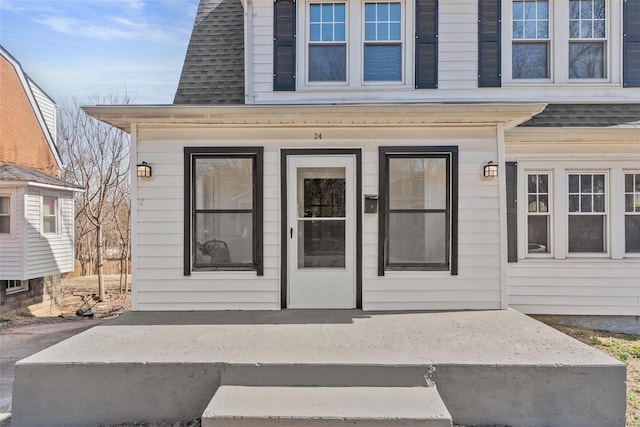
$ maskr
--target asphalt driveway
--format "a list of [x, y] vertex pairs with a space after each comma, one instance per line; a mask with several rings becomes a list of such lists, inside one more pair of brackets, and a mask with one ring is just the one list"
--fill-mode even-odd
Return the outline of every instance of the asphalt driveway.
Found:
[[6, 418], [11, 411], [15, 363], [20, 360], [101, 323], [97, 320], [81, 319], [62, 320], [52, 323], [38, 323], [22, 326], [16, 326], [0, 330], [0, 421]]

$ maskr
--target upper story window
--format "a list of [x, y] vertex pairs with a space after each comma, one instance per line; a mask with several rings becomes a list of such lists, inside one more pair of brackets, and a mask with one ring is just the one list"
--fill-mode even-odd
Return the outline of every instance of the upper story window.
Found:
[[515, 0], [513, 4], [512, 36], [513, 40], [512, 49], [512, 74], [514, 79], [546, 79], [550, 77], [550, 42], [549, 19], [549, 4], [547, 0]]
[[0, 234], [11, 234], [11, 222], [10, 201], [10, 197], [6, 196], [0, 196]]
[[58, 198], [45, 196], [42, 199], [42, 234], [54, 234], [58, 233]]
[[401, 3], [376, 2], [376, 3], [364, 3], [364, 81], [402, 81], [402, 10]]
[[604, 0], [570, 0], [569, 7], [569, 79], [601, 79], [606, 77], [606, 63], [605, 59], [606, 45], [606, 9]]
[[619, 53], [610, 58], [608, 28], [609, 13], [606, 0], [512, 0], [510, 4], [511, 46], [511, 68], [510, 73], [512, 81], [532, 80], [549, 81], [560, 83], [581, 80], [601, 80], [607, 78], [609, 64], [614, 62]]
[[408, 88], [425, 89], [438, 87], [438, 0], [418, 0], [414, 2], [374, 0], [333, 1], [313, 0], [298, 2], [291, 0], [274, 0], [274, 16], [273, 91], [365, 89], [374, 85], [386, 89]]
[[309, 63], [308, 70], [308, 81], [313, 82], [345, 82], [347, 73], [346, 16], [346, 3], [313, 3], [309, 5], [308, 52]]

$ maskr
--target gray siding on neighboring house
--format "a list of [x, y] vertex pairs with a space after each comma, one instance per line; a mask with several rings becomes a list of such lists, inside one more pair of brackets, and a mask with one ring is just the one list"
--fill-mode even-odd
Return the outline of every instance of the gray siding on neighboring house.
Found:
[[240, 0], [202, 0], [200, 3], [174, 101], [175, 104], [244, 104], [245, 97], [244, 86], [244, 27], [243, 8]]

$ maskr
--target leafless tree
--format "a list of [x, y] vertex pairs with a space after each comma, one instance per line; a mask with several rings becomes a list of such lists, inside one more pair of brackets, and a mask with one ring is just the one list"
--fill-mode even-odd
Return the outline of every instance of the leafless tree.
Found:
[[[106, 296], [103, 272], [105, 241], [105, 227], [114, 222], [114, 208], [120, 205], [123, 200], [115, 200], [128, 195], [120, 189], [128, 184], [130, 143], [129, 137], [125, 132], [88, 116], [81, 108], [79, 101], [75, 99], [71, 106], [65, 106], [61, 109], [60, 124], [58, 136], [58, 146], [65, 165], [64, 178], [82, 187], [85, 191], [79, 195], [77, 200], [76, 221], [82, 227], [81, 237], [88, 237], [88, 226], [90, 226], [95, 237], [92, 244], [95, 248], [95, 259], [97, 266], [99, 299], [104, 300]], [[129, 98], [108, 97], [104, 99], [93, 97], [86, 103], [91, 104], [129, 104]]]

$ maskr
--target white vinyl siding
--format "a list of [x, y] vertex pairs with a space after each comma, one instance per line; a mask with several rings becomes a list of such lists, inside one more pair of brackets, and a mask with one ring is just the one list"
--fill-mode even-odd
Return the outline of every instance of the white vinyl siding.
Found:
[[24, 188], [18, 188], [16, 189], [4, 189], [0, 190], [0, 195], [10, 198], [11, 206], [11, 221], [10, 225], [11, 229], [11, 234], [0, 234], [0, 280], [20, 280], [25, 278], [23, 273], [24, 269], [23, 240], [24, 235], [23, 204], [23, 200]]
[[[29, 187], [25, 196], [26, 242], [26, 274], [28, 278], [38, 277], [71, 271], [74, 267], [74, 206], [73, 193], [64, 191], [52, 192], [33, 187]], [[42, 226], [42, 196], [57, 198], [59, 218], [55, 219], [59, 228], [56, 233], [43, 233]]]
[[[273, 2], [258, 0], [251, 3], [253, 27], [249, 33], [251, 48], [246, 52], [252, 57], [247, 59], [247, 104], [328, 103], [404, 102], [487, 102], [498, 101], [555, 102], [576, 102], [576, 90], [580, 90], [580, 100], [600, 103], [636, 99], [640, 96], [640, 88], [622, 88], [621, 63], [622, 31], [609, 31], [607, 42], [607, 79], [569, 79], [568, 54], [568, 37], [564, 38], [562, 62], [554, 61], [553, 70], [560, 78], [544, 81], [511, 81], [511, 1], [502, 1], [502, 66], [503, 88], [478, 88], [478, 4], [467, 0], [440, 0], [438, 6], [438, 89], [414, 89], [414, 2], [403, 2], [404, 34], [406, 45], [403, 50], [406, 69], [402, 76], [408, 80], [402, 84], [376, 85], [375, 90], [370, 90], [370, 84], [361, 87], [340, 85], [308, 88], [302, 88], [289, 92], [273, 92]], [[297, 79], [299, 87], [305, 79], [305, 35], [303, 18], [306, 12], [304, 2], [297, 2], [298, 14]], [[609, 1], [607, 13], [609, 29], [621, 29], [622, 1]], [[563, 0], [564, 11], [561, 16], [555, 15], [552, 24], [551, 35], [563, 30], [567, 35], [569, 18], [568, 1]], [[346, 27], [361, 26], [362, 14], [360, 7], [348, 7]], [[354, 69], [354, 61], [361, 61], [361, 55], [349, 58], [349, 73]], [[349, 76], [349, 82], [361, 81], [361, 72]]]
[[47, 128], [52, 137], [52, 141], [56, 141], [57, 134], [56, 115], [56, 105], [54, 101], [35, 84], [32, 80], [28, 79], [29, 85], [36, 100], [38, 108], [39, 108], [45, 121]]
[[[506, 151], [507, 161], [518, 161], [519, 201], [527, 198], [524, 175], [530, 171], [548, 170], [552, 176], [551, 195], [552, 209], [552, 258], [525, 259], [526, 253], [525, 232], [526, 210], [518, 203], [519, 261], [508, 264], [509, 306], [528, 314], [607, 315], [640, 315], [640, 288], [639, 283], [640, 259], [624, 253], [624, 174], [640, 162], [637, 141], [617, 140], [615, 133], [602, 137], [604, 142], [572, 142], [587, 137], [573, 130], [568, 142], [542, 134], [539, 142], [518, 142], [516, 136], [507, 136]], [[587, 258], [568, 253], [568, 181], [568, 174], [589, 174], [606, 174], [606, 191], [607, 237], [608, 253], [592, 254]], [[527, 140], [536, 140], [533, 136]]]
[[[144, 126], [137, 130], [137, 157], [154, 165], [154, 179], [146, 181], [134, 180], [138, 203], [134, 204], [134, 275], [134, 310], [157, 310], [276, 309], [280, 309], [280, 224], [281, 216], [280, 193], [280, 148], [318, 148], [318, 142], [306, 128], [209, 128], [205, 127], [155, 128]], [[363, 175], [362, 194], [378, 194], [378, 145], [418, 146], [431, 145], [453, 145], [459, 147], [459, 275], [453, 276], [448, 272], [429, 271], [415, 272], [389, 272], [383, 277], [378, 277], [378, 228], [377, 215], [363, 214], [363, 306], [364, 310], [389, 309], [495, 309], [501, 307], [500, 278], [500, 224], [498, 180], [482, 180], [481, 175], [483, 163], [487, 158], [497, 158], [496, 129], [491, 127], [445, 128], [388, 128], [382, 127], [360, 128], [328, 128], [316, 130], [323, 135], [322, 148], [362, 148]], [[191, 276], [183, 276], [183, 146], [193, 147], [228, 146], [264, 146], [264, 204], [263, 217], [264, 239], [264, 276], [257, 276], [255, 272], [192, 272]]]

